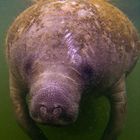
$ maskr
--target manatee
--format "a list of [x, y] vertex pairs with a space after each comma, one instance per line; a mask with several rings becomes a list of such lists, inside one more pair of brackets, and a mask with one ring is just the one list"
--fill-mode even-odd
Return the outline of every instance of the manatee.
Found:
[[127, 101], [125, 85], [125, 80], [127, 76], [131, 71], [135, 65], [140, 55], [140, 42], [138, 34], [135, 28], [129, 19], [117, 8], [105, 0], [38, 0], [18, 16], [10, 27], [7, 35], [6, 44], [7, 44], [6, 51], [7, 59], [8, 59], [10, 83], [10, 97], [11, 97], [16, 117], [19, 124], [32, 140], [47, 140], [47, 137], [37, 125], [39, 123], [49, 125], [68, 125], [75, 122], [77, 119], [79, 111], [81, 98], [84, 98], [87, 90], [93, 91], [90, 94], [98, 93], [99, 97], [104, 96], [107, 98], [110, 104], [110, 118], [102, 136], [101, 140], [117, 140], [118, 136], [122, 130], [126, 113], [126, 107]]

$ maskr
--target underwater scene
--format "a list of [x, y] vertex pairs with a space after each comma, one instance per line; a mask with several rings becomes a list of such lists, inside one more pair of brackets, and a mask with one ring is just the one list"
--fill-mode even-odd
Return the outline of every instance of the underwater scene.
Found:
[[[31, 5], [30, 0], [0, 0], [0, 140], [31, 140], [23, 131], [19, 126], [16, 121], [10, 98], [9, 87], [9, 81], [8, 66], [6, 61], [5, 48], [5, 40], [7, 32], [9, 27], [17, 16], [23, 11]], [[80, 113], [77, 121], [73, 124], [61, 127], [42, 125], [38, 124], [38, 125], [43, 131], [49, 140], [100, 140], [103, 133], [106, 125], [108, 121], [110, 107], [108, 102], [105, 97], [95, 98], [91, 96], [85, 98], [82, 100]], [[127, 106], [127, 115], [124, 127], [122, 132], [118, 139], [119, 140], [140, 140], [140, 59], [137, 64], [133, 70], [127, 78], [126, 82], [127, 100], [128, 101]], [[140, 0], [109, 0], [111, 3], [123, 11], [129, 18], [135, 26], [140, 34]]]

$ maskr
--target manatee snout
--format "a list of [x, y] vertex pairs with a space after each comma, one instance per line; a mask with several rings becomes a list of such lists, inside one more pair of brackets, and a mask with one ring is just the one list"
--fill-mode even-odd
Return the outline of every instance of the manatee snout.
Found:
[[37, 94], [33, 96], [31, 100], [30, 107], [30, 114], [33, 120], [34, 120], [37, 122], [45, 124], [58, 125], [65, 125], [71, 123], [73, 123], [76, 119], [78, 115], [78, 109], [79, 105], [73, 100], [72, 99], [69, 94], [69, 91], [66, 90], [64, 91], [58, 88], [51, 86], [49, 88], [41, 90], [35, 93]]

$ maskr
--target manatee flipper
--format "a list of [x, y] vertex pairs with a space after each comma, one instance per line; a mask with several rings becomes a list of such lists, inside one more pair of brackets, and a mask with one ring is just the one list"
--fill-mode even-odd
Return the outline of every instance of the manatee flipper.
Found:
[[123, 127], [124, 122], [126, 114], [126, 98], [125, 81], [125, 76], [122, 76], [120, 80], [111, 88], [110, 93], [107, 97], [108, 97], [110, 104], [111, 107], [110, 112], [110, 116], [109, 121], [105, 130], [103, 136], [101, 140], [117, 140], [117, 138], [119, 135]]
[[18, 84], [18, 83], [12, 74], [10, 76], [10, 96], [12, 100], [13, 105], [16, 117], [18, 123], [22, 128], [25, 132], [26, 133], [29, 135], [32, 140], [47, 140], [46, 136], [45, 136], [41, 130], [30, 117], [28, 113], [28, 109], [26, 104], [26, 100], [24, 91]]

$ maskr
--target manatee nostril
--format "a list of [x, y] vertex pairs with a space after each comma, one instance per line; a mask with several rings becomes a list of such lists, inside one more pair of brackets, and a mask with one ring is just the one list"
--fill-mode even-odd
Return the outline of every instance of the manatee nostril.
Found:
[[40, 114], [42, 117], [46, 116], [47, 112], [47, 110], [45, 106], [41, 106], [40, 109]]
[[62, 108], [61, 107], [57, 107], [53, 109], [53, 115], [59, 117], [60, 116], [62, 112]]

